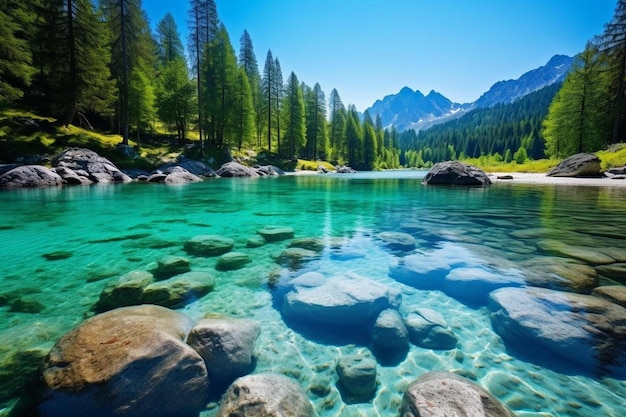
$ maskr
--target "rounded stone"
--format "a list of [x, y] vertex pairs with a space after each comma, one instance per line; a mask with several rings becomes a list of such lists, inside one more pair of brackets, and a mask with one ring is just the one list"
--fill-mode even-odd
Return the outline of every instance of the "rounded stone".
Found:
[[376, 360], [372, 358], [364, 357], [360, 355], [348, 355], [340, 358], [337, 363], [336, 368], [337, 373], [342, 386], [353, 396], [358, 397], [369, 397], [373, 395], [376, 390], [377, 366]]
[[279, 226], [268, 226], [256, 232], [260, 235], [265, 238], [266, 242], [277, 242], [293, 238], [294, 236], [294, 232], [293, 228], [289, 227]]
[[384, 350], [399, 350], [407, 348], [409, 342], [408, 335], [408, 331], [398, 311], [394, 309], [388, 309], [381, 312], [374, 325], [371, 336], [374, 347]]
[[157, 268], [153, 271], [154, 275], [160, 279], [163, 279], [187, 272], [191, 271], [190, 265], [190, 261], [186, 258], [181, 257], [177, 256], [167, 256], [160, 259], [159, 258]]
[[196, 256], [205, 256], [209, 257], [222, 255], [231, 251], [234, 246], [234, 241], [233, 239], [216, 235], [200, 235], [191, 239], [184, 244], [185, 251]]
[[215, 268], [220, 271], [226, 271], [237, 270], [242, 268], [253, 260], [246, 254], [241, 252], [231, 252], [223, 255], [219, 258], [216, 264]]

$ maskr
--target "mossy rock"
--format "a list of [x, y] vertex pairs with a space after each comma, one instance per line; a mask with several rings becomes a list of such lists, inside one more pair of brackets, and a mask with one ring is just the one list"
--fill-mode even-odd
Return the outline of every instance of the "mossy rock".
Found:
[[294, 236], [294, 232], [293, 228], [289, 227], [279, 226], [267, 226], [257, 232], [260, 235], [268, 242], [277, 242], [293, 238]]
[[221, 256], [218, 260], [216, 265], [216, 269], [220, 271], [226, 271], [237, 270], [242, 268], [253, 260], [246, 254], [241, 252], [231, 252]]
[[185, 243], [184, 248], [187, 253], [197, 256], [206, 256], [208, 257], [219, 256], [229, 252], [234, 248], [234, 241], [233, 239], [217, 235], [200, 235], [191, 239]]

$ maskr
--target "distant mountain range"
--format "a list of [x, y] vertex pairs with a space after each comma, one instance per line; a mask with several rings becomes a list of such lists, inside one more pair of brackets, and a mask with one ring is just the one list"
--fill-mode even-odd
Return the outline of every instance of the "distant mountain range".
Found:
[[396, 94], [386, 96], [382, 100], [378, 100], [367, 110], [373, 118], [380, 113], [383, 126], [388, 127], [393, 125], [400, 132], [410, 129], [419, 130], [426, 129], [436, 124], [442, 123], [459, 117], [473, 109], [491, 107], [499, 103], [507, 104], [549, 85], [563, 81], [572, 66], [573, 58], [565, 55], [555, 55], [545, 65], [524, 74], [518, 79], [497, 82], [475, 102], [463, 104], [455, 103], [439, 93], [432, 91], [425, 96], [419, 91], [414, 91], [408, 87], [404, 87]]

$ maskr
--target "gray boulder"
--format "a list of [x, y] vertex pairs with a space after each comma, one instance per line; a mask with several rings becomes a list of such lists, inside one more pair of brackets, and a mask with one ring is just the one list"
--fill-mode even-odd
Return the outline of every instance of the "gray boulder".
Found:
[[100, 294], [99, 299], [95, 307], [96, 311], [102, 312], [114, 309], [120, 307], [130, 306], [140, 304], [144, 289], [154, 281], [154, 276], [150, 272], [139, 270], [135, 270], [123, 275], [116, 280], [111, 282], [106, 285]]
[[170, 174], [174, 169], [175, 167], [179, 167], [196, 176], [201, 177], [215, 177], [216, 175], [215, 171], [207, 164], [201, 161], [194, 160], [185, 158], [181, 156], [182, 159], [178, 162], [164, 164], [156, 169], [166, 174]]
[[294, 229], [290, 227], [284, 226], [267, 226], [257, 231], [257, 233], [263, 237], [265, 241], [270, 243], [277, 242], [293, 238], [294, 236]]
[[69, 168], [64, 166], [61, 166], [51, 169], [58, 174], [63, 180], [64, 184], [73, 185], [88, 185], [94, 183], [89, 178], [82, 176], [78, 175], [76, 172]]
[[264, 176], [284, 176], [285, 172], [279, 168], [276, 167], [272, 165], [268, 165], [264, 166], [256, 166], [255, 169], [259, 175]]
[[92, 317], [62, 337], [55, 345], [47, 356], [43, 366], [43, 379], [47, 392], [45, 401], [39, 406], [42, 416], [106, 416], [121, 415], [135, 417], [154, 415], [171, 417], [197, 415], [208, 401], [209, 385], [206, 368], [200, 355], [184, 342], [193, 322], [188, 316], [157, 306], [144, 305], [118, 309]]
[[442, 350], [454, 349], [457, 343], [457, 339], [447, 322], [438, 312], [428, 308], [414, 308], [406, 317], [405, 322], [411, 341], [418, 346], [429, 349]]
[[208, 318], [198, 322], [190, 332], [187, 342], [204, 360], [210, 380], [220, 384], [229, 383], [235, 379], [248, 373], [252, 367], [255, 342], [261, 332], [260, 324], [253, 320], [229, 318]]
[[592, 291], [592, 295], [598, 296], [606, 299], [614, 303], [621, 305], [622, 307], [626, 307], [626, 286], [622, 285], [608, 285], [606, 286], [601, 286], [596, 288]]
[[306, 263], [314, 260], [319, 258], [319, 254], [311, 250], [301, 248], [293, 247], [289, 247], [280, 253], [276, 258], [276, 262], [281, 265], [289, 268], [295, 271], [301, 269]]
[[400, 292], [376, 281], [353, 274], [349, 274], [345, 276], [330, 277], [319, 285], [307, 287], [297, 286], [285, 295], [282, 311], [286, 316], [308, 322], [341, 326], [359, 326], [370, 325], [382, 311], [391, 308], [397, 308], [401, 301]]
[[112, 162], [93, 151], [81, 148], [69, 148], [52, 158], [51, 163], [53, 167], [65, 167], [71, 169], [78, 175], [96, 183], [125, 182], [130, 182], [131, 178], [119, 170]]
[[455, 416], [478, 417], [516, 417], [512, 411], [488, 392], [469, 380], [452, 373], [442, 372], [429, 372], [421, 376], [409, 385], [403, 397], [400, 415], [404, 417], [434, 417]]
[[601, 175], [601, 161], [599, 157], [593, 154], [587, 153], [578, 153], [566, 159], [561, 162], [547, 174], [547, 176], [562, 177], [597, 177]]
[[388, 309], [381, 312], [375, 322], [372, 331], [371, 338], [373, 346], [376, 350], [387, 351], [399, 351], [407, 348], [409, 343], [408, 330], [397, 310], [392, 309]]
[[423, 184], [430, 185], [453, 185], [476, 186], [487, 186], [491, 184], [491, 181], [485, 173], [477, 167], [456, 161], [449, 161], [437, 163], [431, 168], [423, 180]]
[[309, 400], [301, 387], [288, 377], [276, 374], [265, 373], [244, 376], [234, 381], [222, 398], [222, 403], [217, 413], [217, 417], [230, 417], [234, 416], [245, 417], [314, 417], [316, 414]]
[[164, 281], [160, 281], [147, 285], [143, 290], [141, 297], [142, 303], [154, 304], [171, 308], [178, 308], [197, 300], [212, 291], [215, 285], [214, 277], [210, 273], [201, 271], [193, 271], [177, 275]]
[[626, 308], [599, 297], [530, 287], [528, 288], [505, 288], [494, 291], [490, 297], [491, 322], [494, 329], [505, 341], [529, 349], [546, 350], [557, 356], [572, 361], [588, 371], [596, 373], [615, 373], [622, 376], [626, 375]]
[[416, 248], [416, 241], [414, 237], [406, 233], [400, 232], [391, 232], [382, 232], [378, 234], [378, 238], [382, 240], [387, 247], [392, 250], [399, 251], [410, 251]]
[[234, 246], [234, 240], [230, 238], [224, 237], [217, 235], [200, 235], [191, 239], [184, 244], [184, 250], [190, 254], [197, 256], [205, 256], [209, 257], [221, 255], [231, 251]]
[[216, 175], [223, 177], [258, 177], [260, 176], [258, 172], [252, 168], [248, 167], [237, 162], [231, 161], [233, 162], [228, 162], [222, 165], [221, 168], [216, 171]]
[[163, 181], [166, 185], [177, 185], [191, 183], [200, 182], [204, 181], [200, 177], [196, 175], [191, 173], [184, 168], [180, 166], [175, 166], [168, 169], [165, 173], [167, 174]]
[[356, 173], [358, 172], [354, 169], [348, 166], [341, 166], [337, 165], [335, 168], [335, 172], [339, 174], [349, 174]]
[[52, 187], [61, 186], [63, 183], [63, 179], [56, 173], [42, 166], [36, 165], [26, 165], [17, 167], [10, 170], [0, 176], [0, 189], [14, 189], [23, 188], [46, 187]]
[[369, 398], [375, 393], [377, 385], [377, 364], [375, 359], [370, 357], [364, 357], [361, 355], [349, 355], [340, 357], [336, 366], [336, 370], [342, 387], [353, 397], [365, 399]]

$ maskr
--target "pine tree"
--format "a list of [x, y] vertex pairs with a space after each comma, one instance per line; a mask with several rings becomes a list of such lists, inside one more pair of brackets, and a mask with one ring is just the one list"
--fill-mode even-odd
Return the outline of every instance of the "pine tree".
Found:
[[186, 134], [194, 108], [198, 109], [195, 100], [195, 87], [194, 82], [189, 79], [188, 68], [183, 58], [180, 57], [165, 64], [159, 74], [156, 91], [156, 95], [157, 113], [161, 121], [170, 129], [176, 131], [179, 141], [183, 144], [186, 138]]
[[41, 70], [39, 75], [41, 84], [44, 85], [54, 113], [58, 115], [61, 123], [67, 125], [73, 122], [77, 112], [92, 111], [102, 114], [109, 113], [112, 106], [114, 87], [110, 80], [110, 72], [108, 66], [111, 59], [106, 47], [106, 32], [90, 0], [43, 0], [41, 14], [43, 18], [37, 35], [38, 45], [36, 59]]
[[275, 117], [273, 101], [274, 99], [274, 92], [276, 88], [274, 85], [275, 81], [275, 62], [271, 50], [268, 50], [264, 67], [263, 76], [261, 84], [261, 91], [263, 99], [261, 109], [264, 115], [267, 131], [267, 150], [271, 152], [272, 138], [272, 127], [274, 123]]
[[277, 145], [277, 149], [281, 149], [281, 122], [280, 124], [281, 113], [282, 99], [284, 95], [283, 92], [283, 79], [281, 67], [278, 58], [276, 58], [274, 64], [273, 79], [272, 100], [274, 108], [276, 128]]
[[145, 69], [141, 63], [137, 63], [132, 70], [129, 79], [129, 120], [134, 122], [134, 126], [136, 130], [137, 146], [140, 145], [141, 132], [154, 121], [156, 115], [155, 102], [155, 89], [153, 84], [148, 75], [150, 71]]
[[0, 55], [0, 107], [19, 99], [23, 96], [23, 89], [29, 85], [35, 70], [32, 64], [32, 53], [25, 30], [29, 19], [24, 18], [29, 11], [29, 2], [19, 2], [7, 0], [0, 0]]
[[624, 120], [626, 117], [625, 95], [626, 59], [626, 0], [618, 0], [612, 20], [606, 24], [604, 32], [596, 40], [599, 50], [607, 56], [608, 60], [608, 74], [610, 85], [610, 91], [609, 98], [612, 104], [612, 130], [611, 139], [612, 143], [618, 142], [624, 135]]
[[345, 135], [346, 139], [347, 154], [348, 164], [353, 167], [359, 166], [360, 162], [362, 161], [363, 149], [362, 145], [363, 139], [362, 129], [358, 112], [354, 106], [350, 105], [348, 109], [348, 116]]
[[550, 155], [554, 157], [564, 157], [581, 152], [593, 152], [599, 150], [607, 143], [610, 136], [606, 128], [609, 124], [604, 109], [606, 90], [603, 71], [604, 64], [601, 60], [601, 56], [592, 44], [588, 44], [584, 52], [579, 55], [574, 64], [574, 69], [567, 77], [561, 89], [555, 97], [549, 109], [548, 115], [544, 122], [544, 134]]
[[258, 65], [251, 38], [247, 31], [245, 29], [244, 32], [240, 39], [240, 45], [239, 64], [244, 70], [249, 82], [255, 116], [254, 134], [257, 140], [257, 147], [261, 148], [261, 135], [263, 115], [261, 109], [262, 105], [261, 90], [261, 78], [259, 72]]
[[279, 152], [291, 159], [304, 148], [306, 142], [305, 133], [305, 115], [304, 102], [300, 85], [297, 76], [292, 71], [286, 85], [282, 108], [285, 131], [283, 145], [283, 149]]
[[330, 114], [329, 139], [330, 157], [331, 160], [338, 160], [343, 157], [345, 157], [345, 139], [344, 137], [346, 121], [346, 110], [336, 89], [332, 89], [329, 100]]
[[256, 113], [254, 109], [252, 91], [246, 72], [242, 66], [237, 69], [236, 102], [236, 114], [235, 118], [237, 145], [240, 150], [244, 143], [251, 144], [251, 140], [256, 137], [255, 128]]
[[373, 121], [369, 112], [366, 110], [364, 114], [363, 135], [363, 154], [362, 167], [367, 170], [371, 170], [374, 168], [376, 159], [377, 152], [376, 145], [377, 140], [376, 137], [376, 133]]
[[307, 100], [306, 129], [307, 134], [306, 137], [308, 158], [312, 160], [317, 160], [321, 158], [326, 158], [328, 153], [328, 140], [326, 128], [326, 103], [324, 94], [319, 83], [316, 83], [308, 95]]
[[164, 65], [177, 59], [184, 58], [184, 49], [176, 23], [172, 14], [168, 12], [162, 20], [158, 24], [156, 30], [156, 39], [158, 47], [158, 56], [160, 65]]

